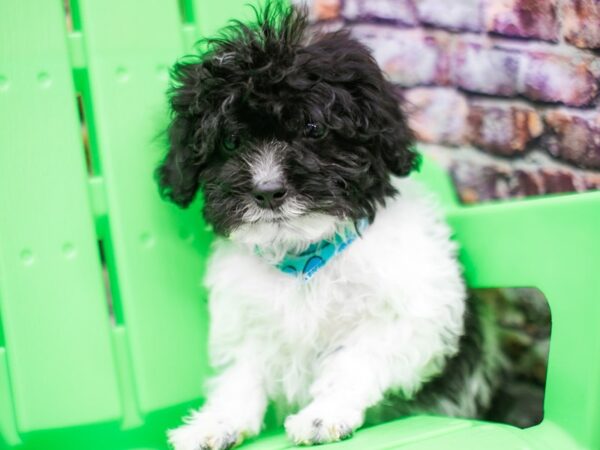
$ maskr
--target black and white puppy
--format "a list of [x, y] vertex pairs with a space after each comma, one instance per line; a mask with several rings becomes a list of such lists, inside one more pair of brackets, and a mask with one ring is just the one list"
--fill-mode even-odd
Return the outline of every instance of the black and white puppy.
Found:
[[476, 418], [489, 403], [497, 365], [494, 339], [481, 312], [469, 304], [450, 233], [434, 203], [414, 181], [404, 178], [417, 167], [419, 159], [392, 85], [385, 79], [369, 51], [345, 31], [309, 36], [306, 14], [298, 9], [271, 4], [258, 14], [256, 24], [233, 23], [219, 38], [208, 41], [208, 52], [175, 65], [171, 103], [174, 117], [169, 129], [170, 149], [157, 174], [163, 196], [186, 208], [200, 189], [204, 195], [204, 217], [217, 234], [205, 281], [210, 290], [210, 356], [220, 374], [211, 381], [205, 406], [185, 419], [185, 424], [169, 433], [169, 441], [176, 450], [226, 449], [259, 432], [268, 400], [282, 400], [298, 411], [284, 420], [287, 432], [293, 443], [312, 444], [341, 440], [369, 420], [382, 420], [418, 411]]

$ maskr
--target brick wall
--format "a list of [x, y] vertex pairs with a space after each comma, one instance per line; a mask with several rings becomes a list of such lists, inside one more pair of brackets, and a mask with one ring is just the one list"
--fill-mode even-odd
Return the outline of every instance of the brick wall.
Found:
[[403, 96], [412, 126], [426, 151], [443, 163], [451, 174], [462, 200], [469, 203], [508, 197], [518, 197], [558, 192], [600, 189], [600, 0], [311, 0], [309, 4], [314, 20], [332, 28], [345, 24], [351, 26], [355, 35], [373, 49], [376, 58]]

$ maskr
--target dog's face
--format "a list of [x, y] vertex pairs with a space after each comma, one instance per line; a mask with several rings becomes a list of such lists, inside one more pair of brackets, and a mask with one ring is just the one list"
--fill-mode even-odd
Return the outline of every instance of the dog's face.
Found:
[[296, 10], [270, 7], [256, 25], [230, 27], [226, 36], [209, 42], [210, 50], [199, 59], [177, 64], [174, 70], [175, 82], [170, 101], [174, 115], [169, 130], [170, 150], [157, 172], [162, 194], [185, 208], [201, 188], [205, 194], [204, 215], [217, 233], [257, 244], [279, 237], [291, 241], [314, 240], [333, 230], [340, 220], [353, 220], [363, 217], [373, 218], [378, 206], [394, 193], [389, 176], [405, 176], [416, 166], [418, 157], [411, 148], [411, 137], [392, 87], [386, 80], [367, 49], [344, 32], [328, 33], [306, 43], [306, 15]]

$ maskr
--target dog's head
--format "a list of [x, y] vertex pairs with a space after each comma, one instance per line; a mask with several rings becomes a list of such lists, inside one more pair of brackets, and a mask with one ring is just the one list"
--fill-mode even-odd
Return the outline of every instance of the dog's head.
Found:
[[208, 40], [208, 50], [201, 56], [180, 62], [173, 68], [174, 84], [171, 94], [173, 118], [169, 128], [170, 149], [157, 174], [162, 195], [183, 207], [188, 206], [200, 188], [205, 193], [204, 216], [217, 233], [255, 244], [264, 244], [278, 239], [301, 242], [318, 239], [333, 231], [338, 223], [363, 217], [373, 218], [379, 205], [395, 193], [389, 177], [407, 175], [418, 163], [418, 156], [411, 147], [412, 137], [401, 111], [392, 85], [385, 79], [369, 51], [344, 30], [309, 37], [306, 12], [270, 3], [258, 16], [255, 24], [233, 23], [219, 38]]

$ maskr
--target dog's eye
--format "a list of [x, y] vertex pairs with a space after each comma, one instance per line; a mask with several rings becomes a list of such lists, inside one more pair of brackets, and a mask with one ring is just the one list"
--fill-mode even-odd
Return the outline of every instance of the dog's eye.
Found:
[[314, 122], [307, 122], [304, 128], [304, 135], [307, 137], [316, 139], [321, 137], [325, 135], [325, 131], [324, 127]]
[[224, 148], [227, 152], [232, 152], [238, 148], [239, 144], [239, 138], [236, 134], [231, 134], [224, 137], [222, 144]]

